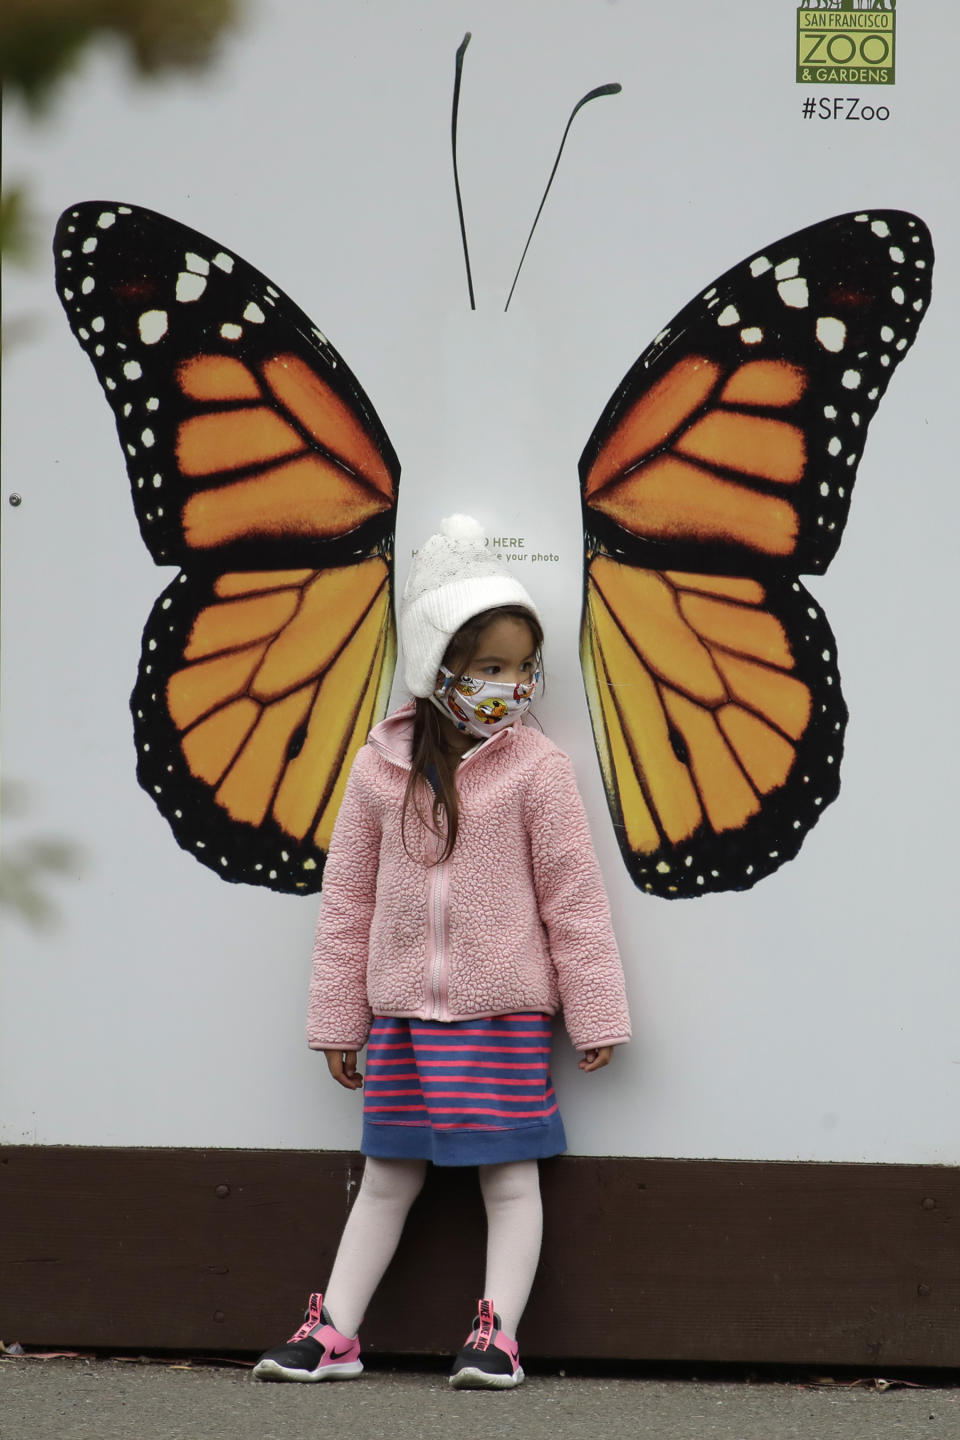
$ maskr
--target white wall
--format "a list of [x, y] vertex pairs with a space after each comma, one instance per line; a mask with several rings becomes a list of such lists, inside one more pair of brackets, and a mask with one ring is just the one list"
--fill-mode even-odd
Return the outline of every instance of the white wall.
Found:
[[[960, 263], [952, 73], [941, 57], [960, 36], [960, 20], [933, 0], [907, 0], [898, 10], [899, 81], [883, 91], [797, 86], [793, 79], [795, 12], [788, 0], [673, 5], [609, 0], [324, 0], [259, 2], [217, 71], [201, 84], [130, 85], [114, 53], [102, 48], [73, 80], [50, 122], [32, 126], [7, 109], [6, 179], [29, 176], [46, 234], [68, 203], [97, 198], [146, 204], [217, 238], [272, 275], [331, 337], [370, 394], [402, 460], [397, 574], [440, 515], [462, 508], [560, 562], [527, 568], [527, 581], [549, 619], [544, 727], [574, 757], [611, 893], [634, 1005], [636, 1040], [608, 1071], [584, 1079], [561, 1042], [555, 1069], [575, 1153], [958, 1163], [960, 967], [956, 964], [957, 764], [955, 387]], [[577, 457], [614, 385], [653, 335], [702, 285], [764, 243], [828, 215], [867, 205], [913, 209], [930, 224], [938, 257], [931, 311], [871, 430], [844, 543], [827, 577], [810, 582], [836, 633], [850, 719], [841, 793], [794, 861], [749, 893], [672, 904], [640, 895], [624, 873], [603, 801], [576, 656], [581, 580]], [[145, 617], [169, 575], [154, 568], [137, 532], [111, 415], [58, 307], [47, 250], [27, 275], [9, 271], [6, 322], [16, 339], [5, 369], [3, 755], [6, 778], [28, 786], [29, 814], [6, 822], [9, 851], [39, 835], [67, 836], [79, 849], [70, 877], [52, 884], [60, 921], [44, 932], [7, 916], [2, 983], [3, 1141], [49, 1143], [339, 1148], [357, 1143], [359, 1100], [334, 1087], [301, 1039], [314, 902], [225, 885], [179, 850], [137, 781], [128, 705]], [[463, 87], [461, 169], [480, 308], [468, 314], [450, 172], [449, 111], [455, 48], [473, 28]], [[585, 90], [614, 79], [625, 89], [580, 115], [509, 316], [499, 313], [570, 107]], [[889, 105], [886, 123], [801, 119], [808, 92]]]

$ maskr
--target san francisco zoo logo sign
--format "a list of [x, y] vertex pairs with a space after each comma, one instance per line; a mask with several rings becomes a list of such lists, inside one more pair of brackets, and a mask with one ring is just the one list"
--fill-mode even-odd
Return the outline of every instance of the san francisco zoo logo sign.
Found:
[[821, 84], [893, 84], [895, 80], [895, 0], [803, 0], [797, 12], [797, 82]]

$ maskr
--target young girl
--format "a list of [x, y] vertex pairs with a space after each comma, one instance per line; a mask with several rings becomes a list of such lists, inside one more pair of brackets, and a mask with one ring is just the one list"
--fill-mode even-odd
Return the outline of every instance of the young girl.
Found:
[[[538, 684], [542, 631], [534, 604], [513, 573], [489, 557], [477, 522], [457, 515], [415, 557], [398, 615], [405, 679], [415, 700], [373, 729], [351, 772], [329, 850], [315, 948], [308, 1021], [309, 1045], [324, 1052], [331, 1075], [342, 1087], [364, 1090], [363, 1181], [345, 1228], [325, 1295], [312, 1294], [304, 1322], [287, 1343], [263, 1354], [253, 1373], [260, 1379], [311, 1381], [358, 1376], [362, 1369], [357, 1329], [395, 1249], [429, 1161], [441, 1165], [477, 1165], [488, 1224], [485, 1296], [449, 1379], [454, 1387], [511, 1388], [523, 1380], [515, 1335], [538, 1266], [542, 1223], [537, 1161], [567, 1148], [548, 1069], [552, 1016], [561, 1008], [583, 1072], [599, 1070], [630, 1034], [622, 972], [600, 875], [569, 759], [536, 729], [520, 723]], [[366, 1086], [357, 1068], [357, 1052], [368, 1042]]]

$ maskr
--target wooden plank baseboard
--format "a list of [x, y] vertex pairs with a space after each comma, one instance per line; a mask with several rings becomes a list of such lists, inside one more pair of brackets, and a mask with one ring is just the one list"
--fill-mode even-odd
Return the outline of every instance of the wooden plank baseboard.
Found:
[[[960, 1366], [960, 1169], [945, 1167], [564, 1157], [542, 1163], [545, 1221], [544, 1255], [521, 1335], [524, 1355], [642, 1361], [889, 1367]], [[362, 1167], [361, 1157], [345, 1152], [126, 1149], [24, 1146], [0, 1149], [0, 1338], [20, 1343], [209, 1352], [254, 1351], [280, 1341], [294, 1328], [309, 1290], [323, 1286]], [[461, 1344], [483, 1281], [483, 1217], [475, 1171], [433, 1170], [362, 1332], [367, 1352], [445, 1354]]]

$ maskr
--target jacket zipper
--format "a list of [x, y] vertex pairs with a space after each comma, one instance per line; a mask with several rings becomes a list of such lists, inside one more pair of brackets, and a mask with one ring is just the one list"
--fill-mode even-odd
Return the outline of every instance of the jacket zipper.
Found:
[[[433, 1007], [433, 1019], [442, 1020], [446, 1012], [446, 924], [447, 902], [447, 860], [440, 860], [433, 868], [432, 899], [432, 940], [433, 960], [431, 972]], [[442, 839], [438, 839], [438, 847], [442, 845]]]
[[[430, 972], [433, 1008], [431, 1019], [442, 1020], [447, 1016], [448, 1002], [446, 939], [446, 919], [448, 907], [448, 861], [439, 859], [432, 869], [428, 916], [428, 944], [432, 952]], [[383, 758], [403, 769], [410, 770], [409, 762], [375, 742], [374, 747]], [[481, 746], [459, 762], [461, 768], [468, 763], [485, 747]], [[441, 835], [437, 840], [439, 854], [444, 842]], [[502, 731], [505, 738], [511, 731]]]

